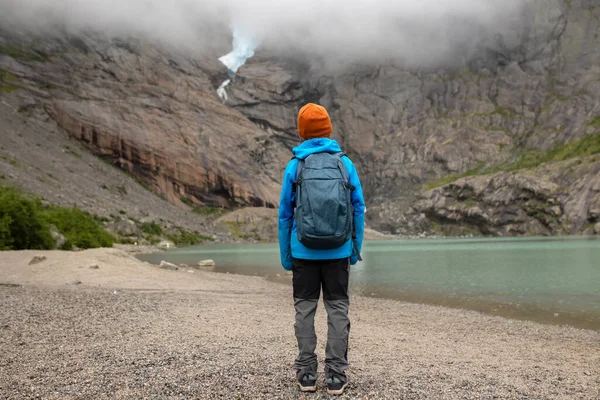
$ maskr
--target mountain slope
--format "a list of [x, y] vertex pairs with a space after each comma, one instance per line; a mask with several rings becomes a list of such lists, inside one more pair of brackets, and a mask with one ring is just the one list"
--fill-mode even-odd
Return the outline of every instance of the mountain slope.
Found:
[[317, 61], [300, 56], [285, 59], [263, 51], [242, 68], [228, 89], [228, 103], [222, 104], [214, 91], [225, 78], [224, 67], [215, 60], [221, 53], [186, 54], [137, 40], [110, 39], [92, 34], [70, 35], [59, 33], [41, 40], [12, 32], [0, 32], [0, 66], [3, 89], [0, 98], [16, 110], [21, 123], [28, 123], [27, 111], [46, 116], [56, 127], [82, 143], [93, 153], [130, 172], [170, 202], [183, 208], [182, 201], [199, 206], [277, 206], [280, 177], [292, 147], [299, 142], [295, 130], [296, 111], [308, 100], [326, 105], [334, 123], [334, 136], [360, 169], [368, 204], [367, 220], [372, 227], [399, 234], [495, 234], [499, 235], [591, 233], [598, 222], [598, 138], [600, 134], [600, 0], [530, 0], [524, 23], [510, 35], [483, 40], [477, 55], [461, 67], [411, 70], [392, 64], [374, 66], [356, 65], [337, 71], [321, 67]]

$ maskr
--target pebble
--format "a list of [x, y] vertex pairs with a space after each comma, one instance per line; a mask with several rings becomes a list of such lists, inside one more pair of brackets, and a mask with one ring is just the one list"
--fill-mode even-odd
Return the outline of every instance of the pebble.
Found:
[[47, 258], [46, 256], [42, 255], [37, 255], [32, 258], [32, 259], [29, 263], [29, 265], [32, 265], [40, 263], [46, 260]]

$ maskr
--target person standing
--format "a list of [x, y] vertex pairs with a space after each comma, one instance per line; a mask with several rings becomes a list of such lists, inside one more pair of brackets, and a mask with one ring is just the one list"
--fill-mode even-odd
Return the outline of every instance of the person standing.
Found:
[[317, 104], [309, 103], [300, 109], [298, 116], [298, 131], [302, 143], [292, 150], [294, 157], [288, 164], [284, 172], [278, 217], [278, 234], [281, 262], [284, 269], [293, 271], [293, 292], [295, 311], [295, 331], [299, 352], [294, 364], [299, 387], [302, 392], [315, 392], [318, 373], [318, 364], [315, 352], [317, 341], [314, 325], [314, 318], [322, 289], [328, 325], [325, 365], [325, 378], [328, 394], [341, 395], [349, 382], [346, 373], [348, 366], [348, 339], [350, 330], [348, 285], [349, 281], [349, 267], [359, 262], [363, 238], [365, 205], [360, 181], [354, 164], [342, 151], [338, 143], [330, 138], [332, 127], [330, 118], [325, 108]]

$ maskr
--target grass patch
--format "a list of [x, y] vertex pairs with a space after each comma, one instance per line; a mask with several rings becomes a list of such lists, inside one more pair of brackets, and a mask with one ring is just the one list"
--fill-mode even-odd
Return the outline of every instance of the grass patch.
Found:
[[231, 210], [226, 209], [222, 208], [212, 207], [202, 207], [198, 208], [193, 208], [193, 212], [199, 215], [205, 216], [208, 217], [214, 217], [216, 218], [226, 214], [230, 212]]
[[600, 129], [600, 115], [599, 115], [588, 123], [587, 125], [597, 129]]
[[0, 91], [3, 93], [11, 93], [19, 89], [19, 87], [9, 84], [5, 84], [1, 86], [0, 87]]
[[52, 90], [56, 89], [56, 87], [50, 83], [45, 82], [43, 83], [38, 84], [38, 85], [39, 88], [45, 90]]
[[10, 165], [16, 168], [20, 168], [21, 166], [21, 164], [19, 162], [12, 158], [8, 156], [2, 155], [0, 155], [0, 159], [1, 159], [8, 162]]
[[17, 60], [23, 61], [46, 62], [47, 60], [47, 55], [42, 52], [31, 49], [24, 50], [13, 46], [0, 46], [0, 54], [4, 54], [9, 56]]
[[51, 249], [55, 248], [55, 242], [50, 233], [50, 225], [54, 225], [65, 236], [66, 241], [62, 248], [69, 249], [74, 246], [84, 249], [99, 247], [111, 247], [115, 240], [113, 236], [102, 229], [97, 219], [89, 213], [74, 208], [54, 207], [44, 207], [39, 198], [32, 199], [25, 196], [17, 190], [0, 185], [0, 250], [45, 249]]
[[478, 175], [481, 175], [485, 165], [480, 165], [480, 166], [460, 174], [455, 174], [449, 175], [433, 181], [428, 184], [425, 188], [426, 190], [430, 190], [437, 187], [443, 186], [450, 183], [455, 181], [461, 178]]
[[14, 82], [19, 82], [19, 78], [15, 76], [15, 75], [8, 71], [0, 69], [0, 82], [9, 82], [7, 83]]
[[242, 228], [248, 224], [241, 222], [223, 222], [223, 223], [234, 236], [247, 240], [251, 238], [246, 234]]
[[201, 234], [197, 232], [190, 232], [185, 230], [181, 228], [177, 228], [178, 233], [174, 234], [167, 234], [166, 238], [171, 241], [177, 246], [180, 247], [189, 246], [193, 245], [200, 244], [206, 241], [213, 241], [212, 237], [206, 236]]
[[68, 146], [66, 146], [66, 151], [70, 154], [79, 159], [83, 158], [82, 157], [82, 155], [72, 149]]
[[600, 153], [600, 134], [595, 134], [584, 137], [583, 139], [560, 146], [546, 152], [541, 152], [530, 149], [525, 149], [520, 152], [516, 161], [509, 163], [496, 164], [488, 167], [480, 166], [460, 174], [450, 175], [434, 181], [428, 184], [424, 189], [428, 190], [445, 185], [465, 177], [479, 175], [485, 175], [500, 172], [511, 172], [524, 169], [534, 168], [546, 162], [561, 161], [579, 157], [585, 157]]
[[495, 109], [490, 115], [498, 114], [499, 115], [503, 117], [508, 118], [515, 116], [515, 114], [513, 111], [506, 107], [501, 107], [499, 106], [495, 108]]
[[10, 93], [15, 91], [19, 89], [19, 87], [13, 84], [20, 81], [18, 77], [8, 71], [2, 70], [0, 68], [0, 92], [5, 93]]
[[510, 171], [536, 167], [543, 163], [553, 161], [564, 161], [572, 158], [589, 156], [600, 153], [600, 134], [594, 134], [574, 142], [572, 142], [543, 153], [532, 150], [527, 150], [523, 151], [519, 160], [509, 165], [505, 170]]
[[199, 215], [207, 217], [217, 218], [231, 211], [223, 208], [215, 207], [198, 207], [189, 199], [181, 195], [180, 200], [181, 202], [193, 208], [191, 211]]

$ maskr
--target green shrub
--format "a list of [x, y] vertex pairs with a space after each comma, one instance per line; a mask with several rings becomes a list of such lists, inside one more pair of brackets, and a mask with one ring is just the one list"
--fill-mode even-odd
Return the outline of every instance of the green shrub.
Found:
[[111, 247], [115, 240], [113, 236], [101, 228], [99, 222], [89, 213], [73, 208], [51, 207], [44, 207], [39, 199], [32, 199], [28, 198], [15, 189], [5, 187], [0, 185], [0, 250], [43, 249], [51, 249], [55, 248], [55, 242], [50, 233], [50, 225], [53, 224], [64, 235], [66, 240], [60, 249], [70, 249], [74, 246], [85, 249], [99, 247]]
[[39, 199], [34, 200], [24, 197], [17, 191], [13, 189], [0, 186], [0, 250], [43, 249], [50, 249], [54, 247], [54, 241], [50, 233], [48, 224], [43, 215], [43, 208]]
[[153, 221], [152, 222], [146, 223], [142, 223], [140, 226], [141, 231], [149, 235], [154, 235], [158, 236], [162, 235], [162, 229], [160, 225]]
[[45, 217], [48, 223], [55, 225], [57, 228], [73, 246], [84, 249], [103, 247], [111, 247], [116, 240], [112, 235], [102, 229], [97, 221], [92, 215], [87, 212], [74, 208], [52, 207], [45, 210]]
[[189, 232], [181, 228], [177, 228], [178, 234], [166, 234], [167, 239], [173, 242], [176, 246], [181, 247], [194, 245], [203, 243], [203, 242], [208, 240], [212, 240], [212, 238], [207, 236], [202, 235], [197, 232]]

